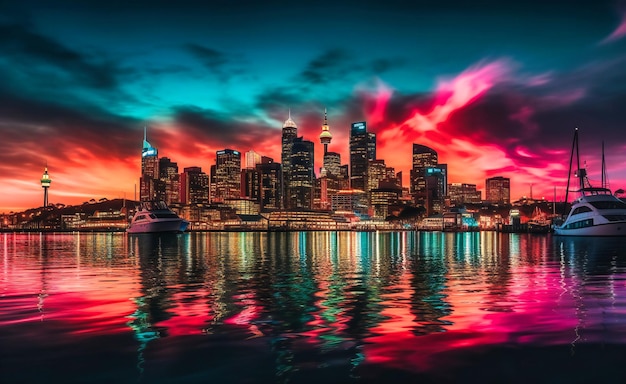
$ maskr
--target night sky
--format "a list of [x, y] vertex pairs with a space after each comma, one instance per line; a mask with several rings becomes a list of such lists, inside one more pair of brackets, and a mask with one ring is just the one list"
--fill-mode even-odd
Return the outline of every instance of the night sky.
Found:
[[626, 188], [626, 3], [613, 1], [573, 2], [440, 1], [317, 1], [311, 7], [295, 1], [211, 1], [199, 6], [195, 1], [0, 1], [0, 213], [40, 206], [44, 196], [39, 182], [46, 162], [53, 182], [48, 195], [50, 203], [79, 204], [92, 198], [133, 198], [140, 174], [140, 157], [144, 126], [148, 126], [148, 141], [159, 150], [159, 156], [172, 158], [180, 167], [200, 166], [207, 174], [218, 149], [230, 148], [244, 152], [251, 149], [280, 161], [280, 132], [289, 110], [301, 136], [316, 143], [316, 172], [321, 164], [323, 148], [318, 139], [326, 107], [333, 140], [328, 149], [342, 154], [342, 163], [348, 163], [349, 123], [366, 120], [369, 130], [377, 133], [378, 157], [405, 175], [404, 183], [407, 187], [413, 142], [437, 149], [440, 162], [448, 164], [449, 182], [475, 183], [484, 192], [484, 178], [501, 175], [512, 179], [512, 199], [529, 194], [531, 183], [534, 197], [563, 197], [574, 128], [580, 128], [581, 152], [592, 181], [599, 181], [601, 146], [604, 140], [610, 188]]

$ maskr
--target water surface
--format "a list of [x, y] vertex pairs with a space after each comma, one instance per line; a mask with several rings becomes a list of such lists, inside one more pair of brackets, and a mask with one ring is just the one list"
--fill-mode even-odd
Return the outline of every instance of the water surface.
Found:
[[177, 235], [129, 235], [121, 233], [69, 234], [0, 234], [0, 382], [127, 383], [301, 383], [388, 382], [395, 380], [426, 383], [467, 382], [547, 383], [626, 382], [626, 276], [626, 239], [567, 238], [544, 235], [481, 233], [418, 233], [297, 232], [291, 233], [188, 233]]

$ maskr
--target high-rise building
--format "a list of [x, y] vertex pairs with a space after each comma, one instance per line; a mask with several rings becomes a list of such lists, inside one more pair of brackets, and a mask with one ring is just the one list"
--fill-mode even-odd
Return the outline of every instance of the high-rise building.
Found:
[[282, 168], [280, 163], [274, 163], [272, 158], [263, 157], [262, 162], [255, 167], [259, 175], [260, 191], [260, 209], [263, 211], [273, 211], [281, 209], [282, 195]]
[[47, 207], [48, 205], [48, 189], [50, 186], [52, 181], [48, 173], [47, 164], [41, 179], [41, 185], [44, 191], [44, 194], [43, 207]]
[[387, 168], [385, 164], [384, 160], [376, 159], [378, 160], [370, 160], [369, 164], [368, 173], [368, 185], [367, 190], [369, 191], [379, 188], [379, 183], [386, 179], [387, 179]]
[[253, 168], [245, 168], [241, 170], [241, 197], [256, 201], [258, 201], [260, 194], [260, 176], [256, 166]]
[[245, 153], [245, 167], [248, 168], [255, 168], [256, 165], [261, 163], [262, 159], [262, 156], [254, 151], [255, 150], [251, 150]]
[[163, 188], [163, 196], [159, 199], [165, 201], [167, 205], [180, 202], [180, 177], [177, 163], [171, 161], [168, 157], [159, 158], [159, 174], [160, 184]]
[[238, 151], [230, 149], [225, 149], [216, 152], [216, 173], [215, 177], [216, 189], [216, 195], [214, 201], [219, 201], [223, 202], [227, 199], [241, 198], [241, 155]]
[[202, 171], [201, 167], [185, 167], [180, 177], [180, 195], [182, 204], [193, 204], [208, 203], [209, 193], [208, 185], [209, 181], [208, 175]]
[[438, 163], [438, 156], [435, 150], [426, 146], [418, 144], [413, 144], [412, 165], [410, 185], [410, 190], [417, 204], [421, 204], [426, 197], [426, 169], [430, 167], [435, 167]]
[[289, 203], [289, 198], [292, 194], [289, 190], [291, 186], [291, 161], [293, 140], [297, 138], [297, 124], [292, 120], [290, 112], [288, 118], [284, 123], [282, 130], [282, 143], [281, 152], [282, 174], [283, 180], [282, 185], [284, 190], [282, 194], [284, 199], [282, 204], [284, 208], [290, 208]]
[[301, 137], [292, 140], [290, 162], [290, 186], [287, 188], [290, 194], [288, 200], [288, 207], [296, 209], [298, 208], [309, 209], [313, 208], [314, 184], [315, 180], [314, 167], [314, 146], [313, 142], [305, 140]]
[[332, 135], [329, 130], [329, 127], [327, 117], [327, 111], [325, 108], [324, 115], [324, 122], [322, 126], [322, 131], [320, 134], [320, 141], [322, 145], [323, 143], [324, 149], [324, 153], [325, 155], [328, 151], [328, 146], [330, 143], [332, 139]]
[[510, 179], [500, 176], [490, 178], [486, 179], [486, 199], [489, 203], [498, 204], [502, 204], [506, 205], [510, 204]]
[[445, 206], [445, 198], [447, 195], [447, 164], [438, 164], [433, 167], [428, 167], [425, 169], [426, 191], [426, 198], [424, 202], [424, 205], [427, 211], [427, 215], [443, 213]]
[[144, 136], [141, 157], [142, 155], [140, 186], [140, 200], [143, 201], [158, 200], [159, 197], [157, 188], [159, 177], [159, 173], [158, 150], [152, 146], [147, 140], [147, 127], [144, 127]]
[[369, 160], [376, 160], [376, 137], [374, 133], [367, 132], [366, 127], [366, 122], [356, 122], [351, 124], [350, 139], [350, 180], [351, 188], [361, 190], [367, 192], [368, 172]]

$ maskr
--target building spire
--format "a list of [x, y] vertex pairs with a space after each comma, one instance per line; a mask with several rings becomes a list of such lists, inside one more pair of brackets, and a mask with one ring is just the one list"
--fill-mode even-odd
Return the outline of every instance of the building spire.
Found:
[[48, 189], [50, 186], [52, 180], [48, 174], [47, 164], [47, 160], [46, 163], [43, 175], [41, 179], [41, 185], [44, 190], [44, 205], [42, 206], [47, 207], [48, 205]]
[[325, 107], [324, 114], [324, 122], [322, 126], [322, 131], [319, 137], [320, 137], [320, 141], [324, 146], [324, 153], [327, 153], [327, 148], [330, 143], [332, 139], [332, 136], [329, 130], [329, 127], [327, 117], [327, 110]]

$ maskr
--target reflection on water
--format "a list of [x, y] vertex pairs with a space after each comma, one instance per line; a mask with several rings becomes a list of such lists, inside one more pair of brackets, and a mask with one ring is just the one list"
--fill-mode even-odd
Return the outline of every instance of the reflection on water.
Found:
[[[219, 382], [314, 382], [377, 381], [385, 376], [426, 381], [494, 381], [529, 380], [549, 382], [556, 377], [621, 383], [625, 376], [612, 362], [626, 357], [626, 269], [625, 239], [564, 238], [541, 235], [482, 233], [412, 233], [299, 232], [293, 233], [189, 233], [176, 235], [76, 234], [0, 234], [2, 257], [0, 277], [0, 382], [62, 381], [91, 382], [125, 381], [134, 382], [205, 382], [209, 377]], [[601, 373], [583, 370], [590, 366], [602, 366]], [[74, 362], [68, 371], [67, 360]]]

